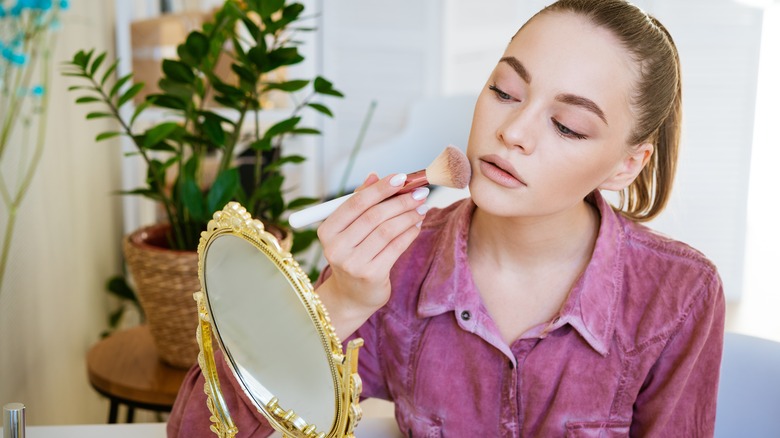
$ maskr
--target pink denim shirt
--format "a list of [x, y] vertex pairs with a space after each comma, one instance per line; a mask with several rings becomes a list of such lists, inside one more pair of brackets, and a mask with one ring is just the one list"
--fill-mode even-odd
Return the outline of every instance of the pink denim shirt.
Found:
[[[418, 238], [394, 266], [391, 276], [393, 291], [390, 301], [355, 333], [366, 341], [358, 360], [364, 396], [393, 400], [401, 433], [414, 437], [707, 437], [713, 434], [725, 311], [721, 281], [714, 266], [695, 249], [654, 232], [615, 213], [598, 192], [589, 197], [602, 215], [599, 234], [591, 261], [570, 292], [556, 318], [532, 328], [508, 346], [485, 308], [472, 277], [467, 257], [467, 239], [474, 203], [465, 199], [445, 209], [432, 209], [427, 215]], [[188, 421], [201, 421], [177, 405], [169, 421], [169, 433]], [[246, 414], [236, 422], [248, 424], [244, 431], [257, 429], [258, 414]], [[202, 417], [206, 417], [203, 395], [198, 398]], [[202, 394], [202, 378], [198, 379], [198, 392]]]

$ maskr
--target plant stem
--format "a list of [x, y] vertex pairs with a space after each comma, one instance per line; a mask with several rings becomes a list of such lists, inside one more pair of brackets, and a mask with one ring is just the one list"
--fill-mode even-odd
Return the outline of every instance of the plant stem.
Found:
[[[40, 163], [45, 143], [45, 136], [47, 124], [49, 93], [48, 87], [50, 83], [49, 71], [50, 67], [50, 48], [56, 43], [52, 36], [50, 44], [46, 46], [41, 56], [43, 61], [42, 76], [42, 83], [44, 87], [44, 93], [41, 97], [41, 106], [36, 145], [29, 165], [25, 172], [21, 183], [13, 200], [11, 200], [3, 179], [3, 197], [11, 201], [8, 205], [9, 214], [3, 239], [2, 252], [0, 256], [0, 294], [2, 294], [5, 272], [10, 252], [12, 238], [15, 226], [18, 211]], [[26, 79], [28, 82], [30, 77], [28, 74]]]
[[339, 187], [339, 196], [345, 195], [346, 186], [348, 178], [350, 175], [356, 159], [363, 142], [375, 109], [377, 105], [376, 100], [372, 100], [367, 111], [367, 113], [361, 125], [356, 142], [350, 154], [347, 165], [343, 174]]

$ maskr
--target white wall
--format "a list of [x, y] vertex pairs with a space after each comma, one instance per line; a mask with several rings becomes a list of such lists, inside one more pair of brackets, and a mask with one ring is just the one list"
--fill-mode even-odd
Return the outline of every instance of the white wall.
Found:
[[[733, 0], [637, 0], [636, 4], [660, 19], [674, 36], [682, 60], [684, 91], [684, 118], [682, 147], [676, 184], [668, 209], [651, 226], [699, 249], [714, 261], [719, 268], [729, 301], [737, 302], [742, 292], [746, 221], [746, 205], [762, 16], [761, 10]], [[324, 26], [325, 73], [346, 92], [348, 98], [337, 107], [337, 128], [326, 144], [323, 172], [327, 174], [335, 160], [344, 157], [352, 146], [361, 118], [370, 99], [378, 99], [378, 109], [364, 147], [368, 149], [381, 146], [382, 141], [400, 132], [412, 102], [426, 97], [478, 92], [512, 36], [522, 23], [547, 4], [549, 0], [490, 0], [479, 2], [464, 0], [434, 0], [422, 2], [380, 2], [381, 7], [354, 7], [356, 0], [338, 0], [325, 3]], [[354, 169], [353, 174], [364, 175], [373, 168]]]
[[[72, 81], [53, 72], [50, 115], [45, 153], [27, 198], [19, 214], [19, 222], [14, 237], [12, 254], [0, 299], [0, 403], [21, 402], [27, 405], [28, 424], [104, 423], [107, 413], [107, 405], [88, 384], [84, 356], [105, 326], [108, 305], [104, 285], [105, 280], [120, 270], [121, 211], [118, 198], [111, 192], [119, 187], [119, 151], [117, 143], [94, 143], [94, 136], [106, 128], [99, 122], [87, 123], [84, 118], [87, 111], [73, 103], [74, 95], [65, 91]], [[54, 55], [54, 69], [79, 49], [107, 50], [113, 47], [113, 3], [94, 0], [71, 1], [71, 10], [63, 14], [61, 30]]]

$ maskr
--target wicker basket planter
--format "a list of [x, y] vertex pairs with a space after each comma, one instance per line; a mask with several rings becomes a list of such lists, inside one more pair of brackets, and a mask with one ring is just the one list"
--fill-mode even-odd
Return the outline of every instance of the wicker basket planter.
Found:
[[194, 251], [179, 251], [168, 249], [165, 235], [170, 226], [166, 224], [159, 224], [139, 229], [125, 238], [123, 244], [125, 259], [134, 282], [136, 290], [159, 355], [162, 361], [177, 368], [188, 368], [196, 363], [198, 351], [195, 335], [197, 326], [197, 308], [193, 303], [192, 294], [200, 290], [198, 274], [198, 254]]
[[[169, 228], [169, 224], [158, 224], [142, 228], [125, 237], [123, 247], [125, 259], [154, 341], [159, 356], [163, 362], [178, 368], [189, 368], [196, 363], [199, 350], [195, 335], [198, 326], [196, 305], [192, 294], [200, 290], [200, 284], [198, 276], [198, 254], [194, 251], [180, 251], [168, 249], [166, 234]], [[270, 227], [268, 231], [280, 238], [280, 244], [284, 250], [289, 251], [292, 244], [292, 233]]]

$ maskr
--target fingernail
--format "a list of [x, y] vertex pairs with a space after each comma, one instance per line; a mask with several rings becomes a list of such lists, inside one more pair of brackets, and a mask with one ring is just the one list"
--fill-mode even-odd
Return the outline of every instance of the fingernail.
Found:
[[425, 204], [418, 206], [416, 210], [420, 215], [424, 215], [429, 211], [429, 207]]
[[406, 180], [407, 179], [407, 175], [402, 173], [401, 174], [397, 174], [391, 178], [390, 183], [390, 185], [394, 187], [398, 187], [402, 185]]
[[419, 221], [416, 225], [417, 228], [421, 228], [423, 222], [421, 221]]
[[413, 199], [417, 200], [421, 200], [426, 198], [430, 192], [429, 188], [425, 187], [421, 187], [423, 188], [418, 188], [413, 191], [412, 194]]

